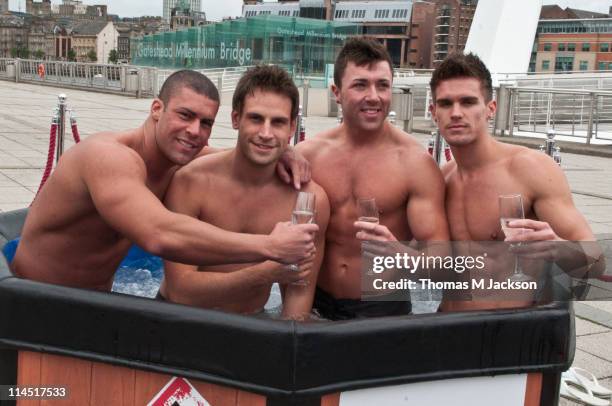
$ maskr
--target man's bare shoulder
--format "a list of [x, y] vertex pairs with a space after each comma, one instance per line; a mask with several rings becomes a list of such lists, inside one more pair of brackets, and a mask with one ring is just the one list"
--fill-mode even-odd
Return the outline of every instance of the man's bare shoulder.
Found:
[[413, 136], [396, 127], [393, 127], [390, 139], [399, 152], [404, 163], [411, 168], [418, 167], [420, 168], [424, 166], [431, 169], [436, 166], [431, 156], [420, 142]]
[[553, 159], [547, 155], [538, 151], [519, 146], [510, 146], [509, 151], [510, 160], [508, 164], [508, 172], [517, 177], [520, 182], [531, 190], [536, 195], [540, 195], [555, 190], [560, 192], [563, 185], [568, 188], [567, 181], [563, 172]]
[[296, 149], [309, 159], [312, 159], [316, 153], [324, 150], [328, 147], [332, 146], [334, 142], [338, 140], [340, 136], [340, 127], [334, 127], [334, 128], [326, 130], [317, 134], [313, 137], [303, 142], [299, 143], [296, 147]]
[[229, 160], [231, 156], [232, 150], [228, 150], [206, 155], [200, 156], [180, 168], [175, 174], [173, 178], [173, 183], [180, 182], [185, 185], [196, 183], [206, 182], [209, 178], [217, 176], [229, 176]]
[[68, 166], [76, 165], [83, 170], [95, 169], [103, 165], [106, 169], [137, 166], [144, 169], [145, 164], [141, 157], [131, 145], [126, 141], [129, 137], [129, 133], [102, 132], [94, 134], [67, 150], [65, 155], [62, 158]]

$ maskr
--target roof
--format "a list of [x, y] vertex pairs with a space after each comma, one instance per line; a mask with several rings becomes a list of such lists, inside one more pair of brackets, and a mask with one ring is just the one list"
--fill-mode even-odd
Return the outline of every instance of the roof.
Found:
[[541, 9], [540, 19], [584, 19], [603, 18], [607, 18], [610, 16], [608, 14], [585, 10], [571, 8], [569, 7], [563, 9], [557, 5], [544, 5]]
[[576, 16], [576, 18], [582, 19], [591, 18], [606, 18], [610, 16], [608, 14], [590, 11], [576, 9], [570, 8], [569, 7], [565, 10], [572, 13]]
[[72, 30], [73, 35], [85, 35], [96, 36], [105, 28], [109, 21], [85, 21], [76, 23]]

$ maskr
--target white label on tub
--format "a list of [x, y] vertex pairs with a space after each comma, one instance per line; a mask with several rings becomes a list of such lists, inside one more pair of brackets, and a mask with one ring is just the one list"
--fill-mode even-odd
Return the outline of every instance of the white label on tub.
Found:
[[524, 406], [527, 377], [526, 373], [515, 375], [504, 375], [493, 377], [481, 377], [452, 379], [382, 387], [342, 392], [340, 398], [339, 406], [350, 406], [383, 405], [387, 406], [404, 405], [442, 405], [465, 406]]
[[187, 379], [183, 378], [173, 377], [159, 393], [149, 402], [147, 406], [211, 406], [204, 398], [190, 383]]

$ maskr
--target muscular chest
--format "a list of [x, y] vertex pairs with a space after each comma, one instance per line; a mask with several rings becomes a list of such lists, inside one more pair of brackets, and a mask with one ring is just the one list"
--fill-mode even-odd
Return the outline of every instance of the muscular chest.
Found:
[[504, 236], [501, 230], [499, 215], [499, 205], [498, 201], [499, 195], [519, 193], [523, 195], [526, 218], [530, 215], [531, 202], [528, 195], [516, 181], [507, 173], [492, 171], [493, 172], [462, 179], [455, 175], [447, 182], [446, 195], [446, 209], [451, 235], [451, 239], [456, 240], [486, 241], [491, 240], [503, 240]]
[[295, 193], [288, 188], [280, 191], [271, 189], [249, 190], [241, 189], [228, 185], [221, 187], [214, 187], [201, 199], [205, 199], [200, 212], [200, 219], [223, 229], [230, 231], [245, 233], [264, 234], [270, 233], [278, 221], [291, 221], [291, 214], [296, 200]]
[[400, 160], [389, 155], [385, 156], [377, 153], [347, 154], [334, 154], [330, 153], [313, 163], [313, 177], [325, 190], [329, 198], [332, 214], [339, 211], [356, 210], [356, 201], [360, 198], [375, 198], [382, 217], [399, 209], [405, 209], [408, 196], [407, 174]]

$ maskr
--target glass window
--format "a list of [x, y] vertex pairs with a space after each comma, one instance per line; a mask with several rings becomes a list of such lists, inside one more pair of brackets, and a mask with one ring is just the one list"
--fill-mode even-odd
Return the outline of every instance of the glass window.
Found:
[[549, 70], [550, 68], [550, 61], [548, 60], [543, 60], [542, 63], [542, 70]]
[[566, 44], [564, 43], [559, 43], [557, 48], [559, 52], [560, 51], [565, 51], [566, 47]]
[[599, 62], [598, 65], [598, 69], [601, 71], [606, 70], [606, 63], [604, 62]]
[[590, 43], [583, 43], [582, 46], [582, 51], [587, 52], [591, 51], [590, 50]]
[[574, 52], [576, 48], [576, 44], [574, 43], [568, 43], [567, 48], [568, 51], [570, 52]]
[[544, 43], [543, 48], [544, 51], [551, 51], [552, 49], [552, 44], [550, 43]]
[[609, 43], [601, 43], [600, 46], [600, 52], [609, 52]]
[[573, 64], [574, 58], [572, 57], [557, 57], [555, 61], [555, 71], [573, 71]]
[[588, 61], [583, 61], [581, 60], [579, 64], [579, 68], [581, 71], [585, 71], [588, 70]]

